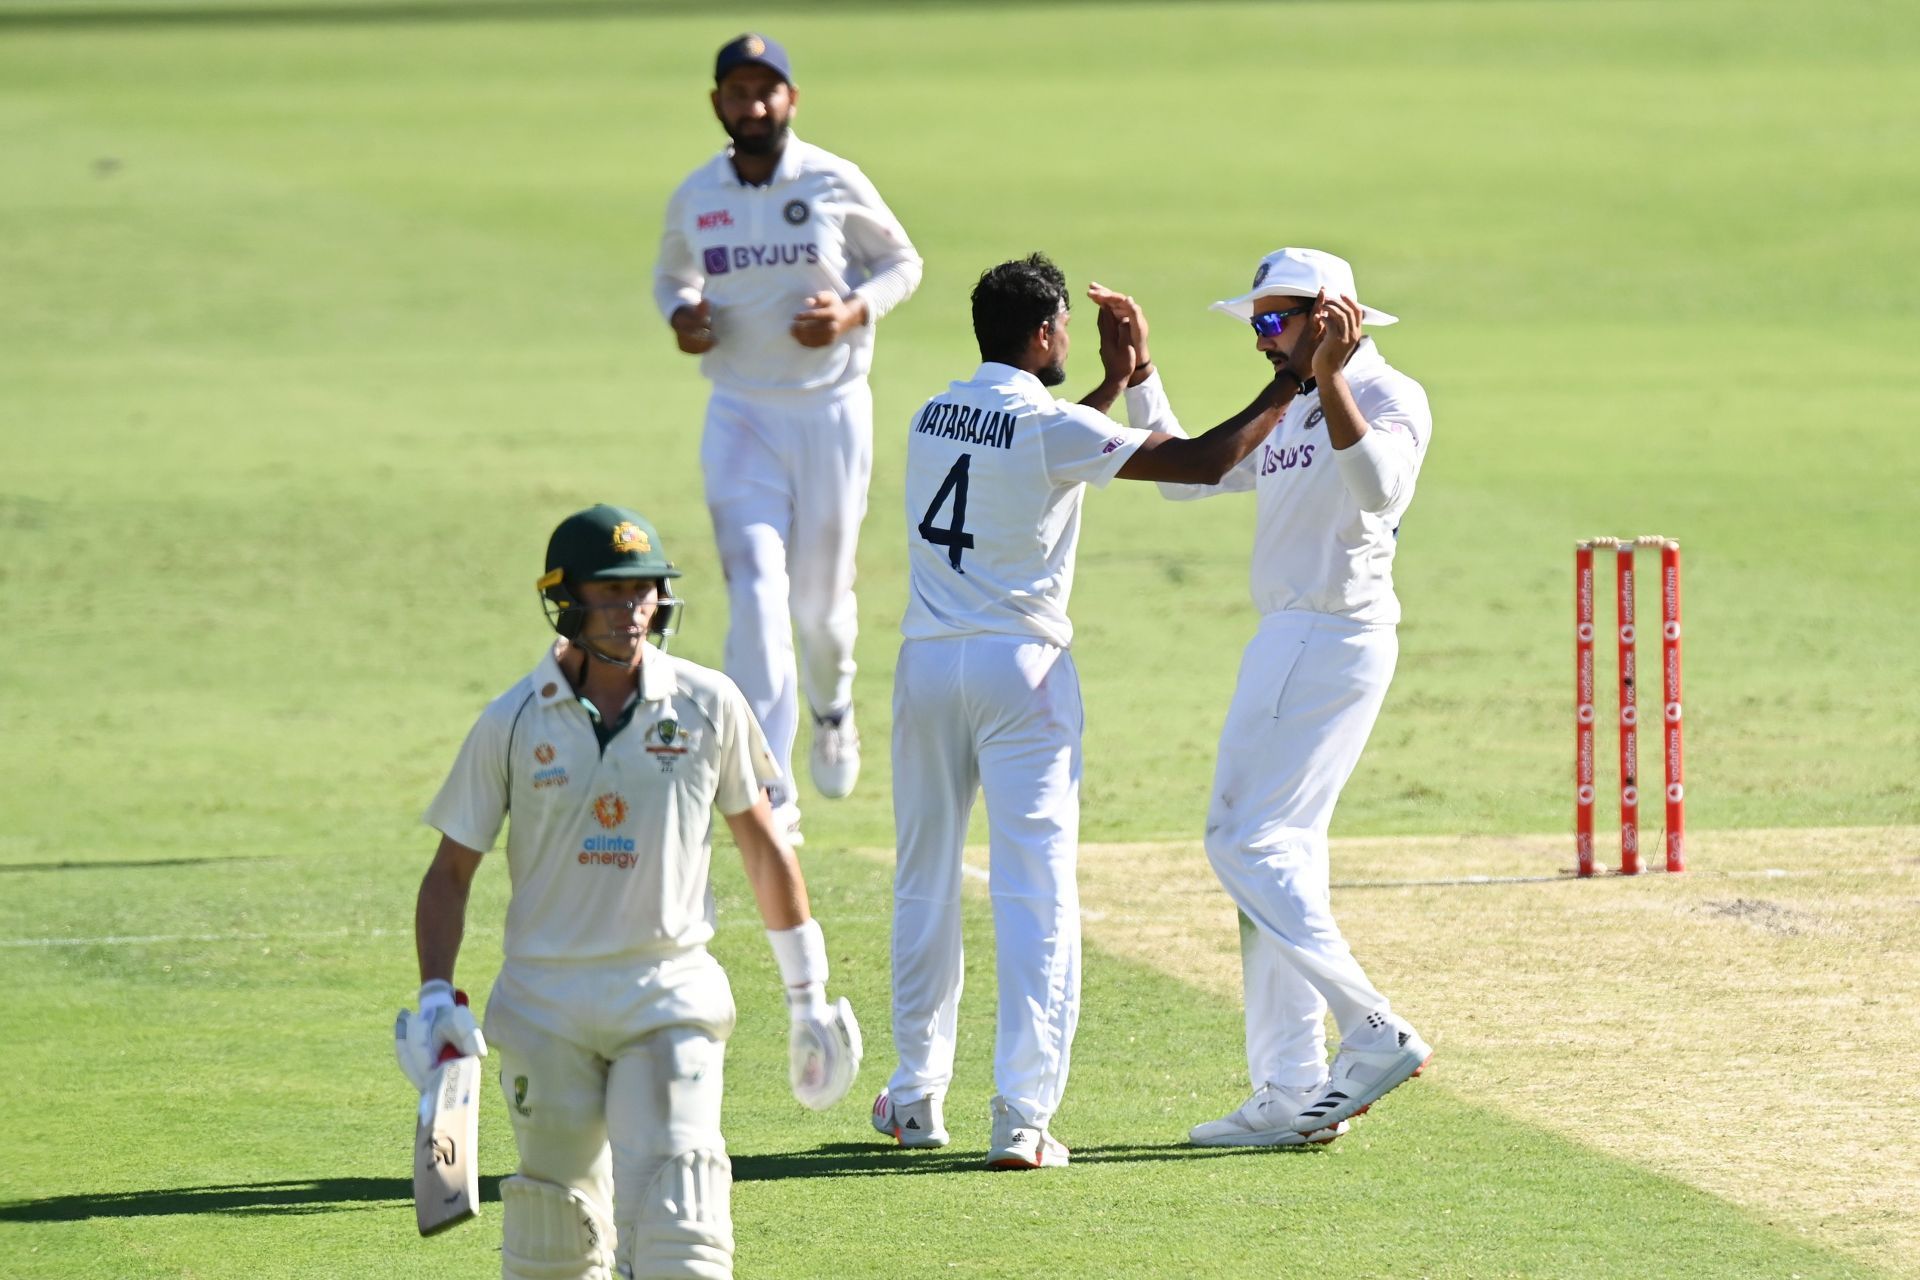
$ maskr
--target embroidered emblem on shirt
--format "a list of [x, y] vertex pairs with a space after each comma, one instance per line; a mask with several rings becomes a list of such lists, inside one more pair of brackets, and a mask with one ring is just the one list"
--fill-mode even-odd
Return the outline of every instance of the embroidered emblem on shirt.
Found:
[[808, 205], [803, 201], [797, 199], [788, 202], [784, 207], [783, 214], [785, 221], [792, 225], [799, 225], [807, 221], [810, 213]]
[[551, 743], [540, 743], [534, 750], [534, 756], [537, 762], [543, 765], [551, 763], [555, 757], [556, 752]]
[[1303, 430], [1310, 431], [1324, 421], [1324, 412], [1321, 406], [1316, 405], [1310, 412], [1304, 422]]
[[612, 829], [622, 825], [628, 813], [627, 804], [619, 794], [610, 792], [597, 797], [594, 802], [594, 812], [596, 819], [603, 828]]

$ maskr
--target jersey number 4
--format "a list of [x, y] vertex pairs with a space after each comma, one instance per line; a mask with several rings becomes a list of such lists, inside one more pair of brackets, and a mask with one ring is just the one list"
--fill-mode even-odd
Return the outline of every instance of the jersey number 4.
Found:
[[[955, 570], [964, 574], [961, 564], [963, 551], [974, 546], [974, 537], [964, 531], [967, 503], [970, 454], [962, 453], [945, 477], [937, 493], [918, 524], [918, 532], [928, 543], [948, 548], [949, 563]], [[944, 528], [935, 525], [934, 520], [950, 496], [954, 499], [951, 523]]]

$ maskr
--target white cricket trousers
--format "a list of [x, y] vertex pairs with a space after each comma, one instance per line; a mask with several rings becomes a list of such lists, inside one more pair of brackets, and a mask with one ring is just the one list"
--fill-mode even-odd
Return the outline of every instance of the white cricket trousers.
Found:
[[1313, 1086], [1327, 1078], [1324, 1018], [1330, 1008], [1342, 1032], [1356, 1031], [1371, 1012], [1387, 1012], [1388, 1002], [1371, 984], [1341, 934], [1331, 912], [1327, 834], [1335, 805], [1363, 750], [1391, 680], [1398, 653], [1394, 627], [1358, 624], [1334, 615], [1284, 610], [1264, 617], [1244, 653], [1235, 692], [1221, 734], [1205, 841], [1210, 863], [1240, 911], [1248, 1062], [1252, 1085]]
[[[496, 1061], [519, 1153], [520, 1176], [579, 1190], [615, 1225], [615, 1257], [634, 1274], [651, 1274], [645, 1257], [635, 1258], [636, 1238], [667, 1216], [691, 1217], [713, 1207], [651, 1204], [658, 1195], [657, 1173], [671, 1160], [699, 1151], [725, 1157], [721, 1125], [724, 1044], [735, 1023], [735, 1007], [724, 971], [703, 948], [664, 960], [603, 965], [509, 961], [489, 995], [484, 1031]], [[712, 1226], [731, 1252], [730, 1218]]]
[[709, 401], [701, 449], [705, 493], [728, 590], [731, 619], [724, 650], [724, 670], [741, 689], [763, 729], [781, 773], [774, 790], [776, 803], [796, 797], [792, 759], [802, 692], [813, 712], [824, 714], [847, 708], [852, 698], [857, 609], [853, 588], [858, 534], [866, 509], [872, 462], [872, 397], [867, 381], [861, 379], [816, 391], [753, 392], [716, 388]]
[[887, 1088], [900, 1103], [946, 1093], [952, 1077], [963, 972], [961, 913], [963, 849], [976, 790], [984, 790], [989, 825], [989, 886], [995, 932], [998, 999], [995, 1057], [996, 1092], [1044, 1127], [1061, 1104], [1080, 1004], [1081, 940], [1076, 874], [1083, 717], [1077, 674], [1068, 651], [1043, 642], [985, 635], [905, 641], [899, 653], [894, 686], [892, 755], [897, 857], [892, 945], [893, 1029], [899, 1061]]

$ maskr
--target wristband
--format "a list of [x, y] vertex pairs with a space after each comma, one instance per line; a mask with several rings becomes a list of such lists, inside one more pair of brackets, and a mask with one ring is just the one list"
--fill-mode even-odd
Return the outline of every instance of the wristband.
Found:
[[768, 930], [767, 934], [784, 984], [791, 989], [818, 985], [823, 989], [828, 977], [828, 963], [823, 934], [816, 920], [809, 919], [799, 926], [784, 930]]
[[424, 1015], [435, 1009], [451, 1007], [455, 1004], [455, 994], [450, 981], [443, 979], [432, 979], [422, 984], [418, 996], [419, 1012]]

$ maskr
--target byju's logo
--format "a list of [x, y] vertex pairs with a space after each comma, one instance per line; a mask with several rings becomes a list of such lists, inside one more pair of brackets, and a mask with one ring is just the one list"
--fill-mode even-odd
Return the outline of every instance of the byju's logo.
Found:
[[706, 273], [710, 276], [724, 274], [732, 270], [728, 250], [723, 247], [710, 247], [704, 250], [703, 260]]

